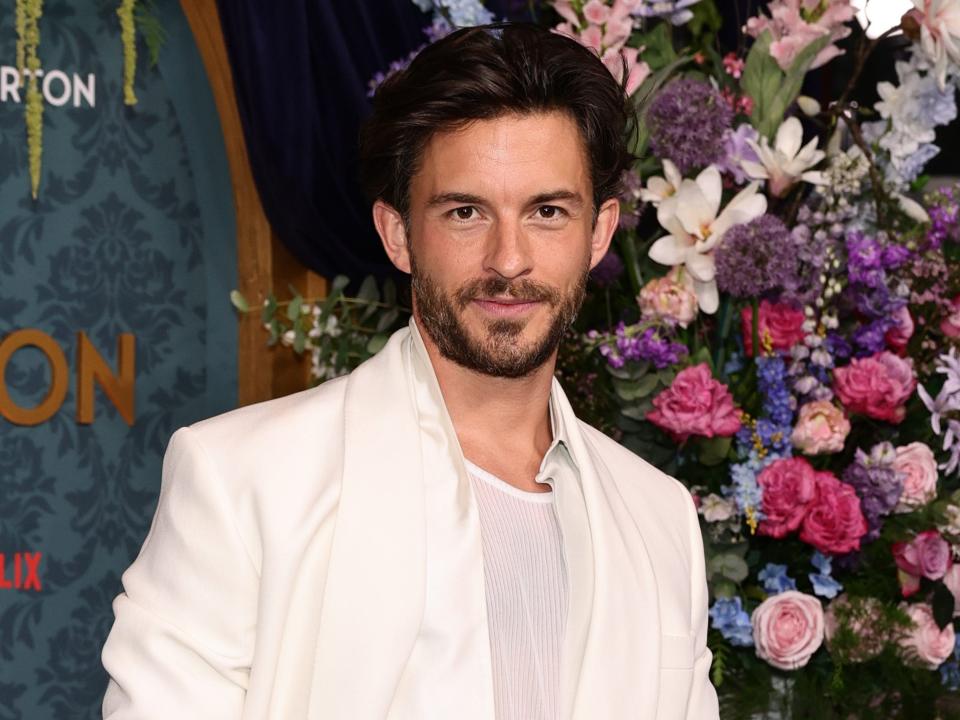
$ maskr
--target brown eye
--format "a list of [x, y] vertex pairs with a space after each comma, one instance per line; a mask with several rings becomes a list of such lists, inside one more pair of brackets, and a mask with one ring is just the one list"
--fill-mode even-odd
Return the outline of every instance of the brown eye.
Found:
[[537, 209], [539, 214], [542, 219], [553, 219], [558, 217], [561, 211], [559, 207], [553, 206], [542, 206]]
[[455, 215], [458, 220], [467, 220], [471, 219], [474, 211], [474, 208], [471, 206], [465, 206], [454, 209]]

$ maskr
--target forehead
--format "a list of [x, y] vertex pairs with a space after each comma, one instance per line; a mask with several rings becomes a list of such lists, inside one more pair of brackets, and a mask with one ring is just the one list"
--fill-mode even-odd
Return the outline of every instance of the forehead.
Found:
[[411, 189], [414, 200], [440, 192], [456, 191], [477, 193], [487, 197], [504, 199], [508, 195], [532, 195], [546, 190], [567, 189], [580, 191], [585, 197], [589, 196], [590, 180], [585, 146], [576, 123], [568, 114], [560, 112], [546, 112], [521, 115], [508, 115], [491, 119], [474, 121], [457, 130], [434, 133], [424, 150], [418, 170], [412, 180]]

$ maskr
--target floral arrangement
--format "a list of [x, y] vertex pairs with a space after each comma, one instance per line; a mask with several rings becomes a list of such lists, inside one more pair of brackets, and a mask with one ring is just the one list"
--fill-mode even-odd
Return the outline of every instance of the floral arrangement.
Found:
[[[960, 71], [960, 0], [917, 0], [898, 25], [872, 40], [858, 27], [850, 0], [770, 0], [741, 27], [740, 50], [723, 54], [715, 39], [723, 21], [713, 0], [556, 0], [540, 3], [537, 19], [593, 49], [632, 96], [641, 121], [631, 143], [637, 162], [623, 177], [620, 228], [609, 255], [592, 271], [588, 301], [562, 348], [558, 369], [580, 414], [688, 485], [699, 510], [707, 555], [712, 673], [726, 718], [749, 717], [779, 704], [784, 717], [948, 717], [960, 685], [960, 361], [960, 186], [928, 187], [922, 168], [937, 153], [936, 130], [954, 123]], [[896, 33], [895, 82], [881, 82], [872, 107], [851, 99], [858, 78], [880, 44]], [[435, 15], [427, 37], [491, 17], [476, 0], [415, 0]], [[847, 89], [827, 103], [801, 94], [806, 76], [842, 56], [851, 67]]]

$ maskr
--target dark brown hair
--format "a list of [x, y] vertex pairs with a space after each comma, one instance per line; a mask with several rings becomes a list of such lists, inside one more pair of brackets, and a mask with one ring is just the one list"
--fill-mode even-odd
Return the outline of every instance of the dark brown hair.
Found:
[[369, 200], [382, 199], [408, 219], [410, 183], [433, 133], [458, 129], [472, 121], [503, 116], [559, 110], [568, 114], [577, 123], [590, 166], [594, 209], [618, 193], [621, 174], [633, 159], [627, 149], [628, 121], [633, 121], [626, 93], [595, 53], [572, 39], [528, 23], [500, 23], [457, 30], [422, 50], [407, 68], [390, 76], [378, 89], [373, 100], [373, 111], [360, 130], [360, 179]]

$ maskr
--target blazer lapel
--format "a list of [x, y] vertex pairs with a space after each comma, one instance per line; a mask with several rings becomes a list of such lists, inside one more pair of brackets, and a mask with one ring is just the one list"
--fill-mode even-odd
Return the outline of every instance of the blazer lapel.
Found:
[[610, 470], [588, 443], [557, 380], [551, 393], [580, 472], [580, 487], [566, 487], [561, 483], [554, 484], [568, 562], [571, 592], [562, 666], [564, 720], [591, 720], [595, 718], [656, 718], [659, 686], [660, 624], [656, 577], [641, 531], [616, 488]]
[[308, 717], [318, 720], [381, 720], [386, 717], [397, 685], [415, 641], [423, 612], [425, 580], [425, 537], [424, 496], [418, 425], [402, 360], [402, 345], [405, 333], [395, 333], [383, 351], [349, 376], [344, 405], [344, 439], [341, 493], [325, 587], [316, 609], [321, 613]]

